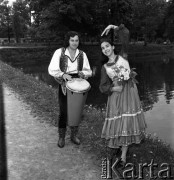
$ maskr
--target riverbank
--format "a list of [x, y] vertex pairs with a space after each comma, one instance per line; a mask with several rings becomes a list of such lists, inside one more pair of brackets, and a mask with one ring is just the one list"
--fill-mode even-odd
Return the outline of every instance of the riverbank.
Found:
[[[12, 64], [14, 60], [16, 66], [20, 66], [20, 64], [24, 61], [26, 61], [29, 65], [33, 63], [34, 62], [39, 64], [49, 62], [54, 52], [57, 48], [60, 48], [60, 44], [59, 46], [40, 46], [34, 47], [36, 46], [31, 47], [25, 46], [27, 47], [20, 47], [22, 46], [16, 47], [12, 47], [4, 46], [0, 47], [0, 55], [5, 62], [10, 62], [8, 63]], [[168, 46], [166, 45], [148, 44], [148, 46], [146, 46], [135, 44], [130, 44], [128, 54], [130, 58], [140, 57], [156, 55], [161, 55], [169, 53], [174, 50], [174, 46], [172, 45]], [[89, 58], [89, 60], [98, 58], [101, 59], [101, 50], [99, 45], [85, 45], [87, 46], [82, 45], [80, 48], [85, 51]], [[116, 46], [117, 52], [119, 52], [121, 48], [120, 44]], [[101, 63], [99, 62], [92, 62], [92, 61], [89, 63], [97, 65]]]
[[[57, 90], [48, 86], [42, 82], [38, 81], [33, 77], [25, 74], [21, 71], [14, 68], [0, 61], [0, 77], [5, 84], [19, 94], [19, 97], [31, 107], [31, 114], [34, 116], [39, 117], [40, 122], [45, 122], [54, 126], [57, 126], [57, 120], [59, 108], [57, 102]], [[94, 107], [90, 106], [86, 106], [83, 113], [83, 118], [82, 123], [80, 127], [80, 136], [82, 140], [82, 145], [80, 149], [85, 152], [89, 152], [94, 154], [93, 163], [99, 166], [101, 165], [101, 159], [106, 156], [106, 150], [104, 141], [100, 137], [102, 127], [104, 120], [105, 110], [99, 110]], [[160, 164], [165, 163], [172, 164], [174, 160], [174, 153], [170, 146], [166, 144], [162, 141], [156, 137], [153, 137], [153, 135], [147, 135], [145, 141], [139, 145], [130, 147], [127, 161], [133, 163], [138, 168], [138, 163], [150, 163], [152, 159], [160, 166]], [[146, 174], [148, 170], [147, 168]]]

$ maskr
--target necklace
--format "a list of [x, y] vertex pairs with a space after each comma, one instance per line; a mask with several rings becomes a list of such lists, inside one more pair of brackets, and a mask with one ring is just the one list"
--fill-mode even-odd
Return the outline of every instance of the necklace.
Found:
[[[107, 61], [107, 66], [111, 66], [115, 64], [117, 60], [116, 56], [117, 58], [117, 56], [116, 54], [114, 58], [110, 60], [110, 58], [108, 62]], [[111, 60], [112, 60], [112, 61], [111, 62]]]

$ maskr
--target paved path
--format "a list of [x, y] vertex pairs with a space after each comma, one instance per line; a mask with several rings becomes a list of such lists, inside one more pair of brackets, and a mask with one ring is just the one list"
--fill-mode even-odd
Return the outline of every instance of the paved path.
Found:
[[74, 145], [70, 142], [69, 137], [67, 137], [66, 142], [65, 148], [61, 149], [57, 147], [57, 128], [46, 123], [42, 123], [35, 117], [30, 113], [30, 107], [21, 100], [19, 96], [3, 84], [4, 93], [6, 129], [7, 148], [8, 168], [8, 172], [9, 180], [100, 180], [101, 169], [93, 164], [93, 155], [84, 153], [78, 146]]

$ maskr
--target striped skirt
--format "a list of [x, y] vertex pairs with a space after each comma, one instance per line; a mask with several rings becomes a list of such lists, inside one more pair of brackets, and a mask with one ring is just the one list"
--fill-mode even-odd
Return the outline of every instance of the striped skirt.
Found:
[[111, 148], [117, 148], [120, 146], [127, 146], [133, 143], [139, 144], [144, 137], [145, 130], [147, 126], [145, 120], [144, 114], [141, 105], [136, 84], [132, 84], [132, 83], [131, 79], [124, 84], [124, 87], [121, 93], [117, 92], [113, 92], [108, 98], [106, 113], [106, 117], [104, 123], [102, 132], [101, 137], [106, 139], [107, 141], [108, 139], [108, 146]]

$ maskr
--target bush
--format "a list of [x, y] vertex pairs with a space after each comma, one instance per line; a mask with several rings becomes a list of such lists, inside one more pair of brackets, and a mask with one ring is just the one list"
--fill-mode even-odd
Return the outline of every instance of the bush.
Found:
[[162, 44], [163, 43], [163, 39], [161, 38], [157, 38], [156, 41], [157, 44]]

